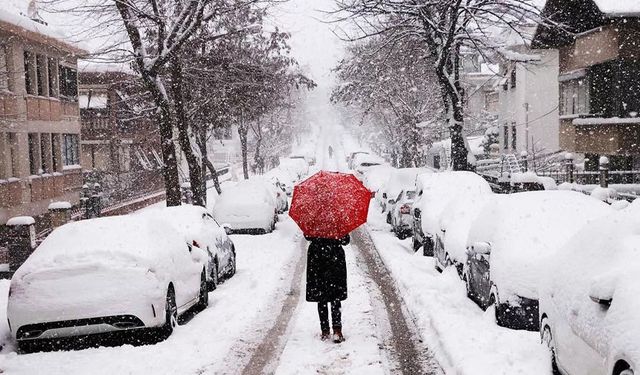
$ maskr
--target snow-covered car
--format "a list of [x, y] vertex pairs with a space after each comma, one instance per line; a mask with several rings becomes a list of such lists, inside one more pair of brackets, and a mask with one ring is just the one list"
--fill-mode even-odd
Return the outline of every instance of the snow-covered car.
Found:
[[257, 179], [241, 180], [235, 184], [224, 189], [221, 195], [217, 198], [216, 203], [213, 209], [213, 216], [220, 225], [228, 227], [231, 233], [239, 233], [262, 234], [271, 232], [275, 228], [275, 224], [277, 220], [277, 203], [272, 191], [266, 187], [264, 181]]
[[293, 154], [288, 157], [291, 159], [301, 159], [305, 161], [309, 166], [314, 166], [316, 163], [316, 157], [311, 154], [313, 153], [309, 152], [302, 152], [304, 153], [299, 153]]
[[30, 351], [43, 344], [52, 344], [70, 337], [152, 329], [160, 331], [162, 336], [170, 335], [176, 324], [178, 316], [197, 304], [207, 307], [208, 295], [206, 275], [207, 253], [185, 241], [183, 237], [166, 221], [149, 217], [126, 215], [73, 222], [55, 229], [15, 273], [11, 280], [7, 310], [7, 315], [11, 331], [21, 350]]
[[277, 186], [284, 190], [287, 196], [291, 196], [293, 192], [293, 187], [298, 181], [297, 177], [292, 174], [287, 170], [277, 167], [265, 173], [264, 177], [269, 180]]
[[356, 156], [363, 154], [369, 154], [369, 152], [365, 151], [354, 151], [356, 152], [351, 152], [346, 158], [347, 165], [349, 169], [354, 169], [354, 167], [353, 163], [355, 159]]
[[511, 194], [507, 195], [495, 194], [482, 210], [472, 225], [467, 240], [467, 261], [464, 267], [463, 276], [469, 297], [483, 309], [494, 305], [496, 320], [499, 325], [516, 329], [539, 330], [538, 308], [538, 293], [540, 285], [545, 276], [546, 269], [556, 263], [559, 251], [573, 235], [590, 222], [610, 214], [613, 209], [604, 203], [578, 192], [558, 191], [538, 191]]
[[405, 239], [412, 235], [412, 224], [413, 218], [411, 214], [411, 210], [416, 196], [416, 190], [407, 190], [400, 193], [396, 199], [391, 202], [391, 208], [388, 215], [390, 218], [390, 225], [391, 223], [393, 233], [400, 239]]
[[540, 330], [542, 340], [552, 351], [552, 363], [555, 371], [564, 374], [629, 375], [640, 373], [640, 263], [640, 201], [636, 201], [631, 206], [588, 224], [568, 242], [559, 255], [548, 265], [545, 280], [541, 285], [539, 298]]
[[433, 257], [437, 238], [441, 231], [440, 220], [449, 203], [461, 196], [472, 194], [487, 194], [491, 193], [490, 185], [481, 177], [475, 173], [463, 171], [423, 174], [419, 176], [416, 184], [417, 190], [417, 196], [412, 207], [413, 221], [413, 246], [416, 251], [422, 246], [424, 255]]
[[393, 202], [398, 201], [399, 195], [403, 192], [416, 191], [416, 180], [418, 175], [433, 172], [430, 168], [399, 168], [397, 169], [393, 169], [383, 187], [379, 190], [379, 194], [376, 194], [376, 200], [380, 205], [388, 223], [391, 224], [391, 217], [390, 212], [393, 205]]
[[305, 177], [309, 174], [309, 165], [304, 158], [281, 158], [279, 168], [285, 170], [292, 175], [296, 177], [297, 181]]
[[276, 213], [279, 214], [285, 213], [289, 208], [289, 203], [287, 194], [285, 189], [277, 184], [270, 181], [264, 180], [265, 187], [271, 192], [274, 197], [276, 204]]
[[372, 193], [377, 194], [383, 188], [385, 184], [389, 179], [390, 174], [393, 172], [394, 168], [389, 165], [384, 164], [372, 167], [368, 170], [362, 181], [364, 186], [368, 188]]
[[462, 278], [463, 265], [466, 261], [467, 257], [466, 249], [467, 245], [467, 239], [471, 226], [480, 213], [486, 203], [493, 199], [493, 193], [488, 185], [483, 181], [478, 181], [478, 184], [473, 188], [462, 190], [457, 191], [457, 195], [454, 199], [450, 199], [445, 207], [442, 211], [440, 218], [440, 231], [436, 233], [434, 244], [434, 264], [437, 271], [443, 271], [445, 267], [455, 266], [458, 275]]
[[206, 252], [208, 256], [207, 269], [207, 281], [209, 292], [217, 287], [219, 281], [234, 276], [236, 269], [236, 253], [234, 244], [227, 234], [225, 229], [218, 224], [212, 215], [204, 207], [189, 205], [182, 205], [174, 207], [167, 207], [156, 210], [147, 211], [142, 215], [151, 215], [162, 218], [174, 226], [179, 233], [183, 235], [185, 242], [197, 247]]
[[367, 172], [373, 167], [385, 164], [385, 160], [375, 155], [365, 154], [359, 154], [355, 156], [352, 164], [353, 166], [354, 174], [359, 180], [363, 181]]

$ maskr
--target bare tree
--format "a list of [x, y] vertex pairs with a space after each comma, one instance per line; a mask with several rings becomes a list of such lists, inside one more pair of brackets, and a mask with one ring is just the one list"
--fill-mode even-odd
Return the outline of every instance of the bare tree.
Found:
[[333, 13], [339, 21], [350, 20], [350, 30], [342, 34], [343, 38], [353, 41], [384, 34], [391, 40], [404, 40], [408, 38], [419, 38], [429, 52], [434, 72], [438, 80], [441, 99], [447, 115], [446, 117], [452, 140], [452, 164], [454, 170], [464, 170], [474, 168], [463, 133], [464, 113], [464, 92], [460, 79], [461, 58], [463, 50], [472, 50], [484, 55], [489, 51], [499, 52], [501, 47], [494, 42], [492, 30], [504, 28], [513, 28], [537, 18], [539, 11], [530, 0], [336, 0], [337, 10]]

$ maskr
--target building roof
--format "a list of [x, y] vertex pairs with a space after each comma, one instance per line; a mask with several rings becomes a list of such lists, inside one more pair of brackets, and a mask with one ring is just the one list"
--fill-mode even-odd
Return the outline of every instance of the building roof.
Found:
[[[3, 0], [3, 4], [0, 8], [0, 29], [8, 31], [30, 40], [49, 45], [62, 50], [76, 54], [84, 54], [85, 51], [72, 42], [60, 31], [50, 26], [42, 20], [37, 20], [39, 15], [34, 7], [30, 8], [30, 3], [26, 0], [6, 0], [7, 4]], [[28, 16], [30, 13], [34, 19]]]
[[636, 0], [593, 0], [601, 12], [607, 15], [615, 17], [636, 17], [640, 16], [640, 1]]

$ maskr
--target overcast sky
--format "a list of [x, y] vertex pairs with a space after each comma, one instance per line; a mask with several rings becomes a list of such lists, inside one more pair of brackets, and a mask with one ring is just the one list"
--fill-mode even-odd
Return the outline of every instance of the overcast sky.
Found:
[[307, 73], [323, 88], [331, 84], [330, 70], [334, 67], [341, 57], [343, 43], [331, 31], [334, 25], [327, 24], [322, 21], [327, 19], [327, 15], [321, 12], [331, 10], [334, 5], [333, 0], [291, 0], [277, 7], [272, 13], [271, 19], [274, 24], [280, 26], [283, 30], [288, 31], [292, 34], [291, 44], [293, 54]]

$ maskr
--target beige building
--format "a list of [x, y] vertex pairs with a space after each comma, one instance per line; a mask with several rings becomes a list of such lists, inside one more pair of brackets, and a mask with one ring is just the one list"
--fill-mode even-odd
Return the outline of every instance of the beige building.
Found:
[[568, 2], [561, 0], [548, 0], [542, 14], [565, 27], [561, 28], [540, 25], [532, 42], [535, 48], [555, 48], [559, 50], [559, 141], [561, 149], [586, 155], [585, 169], [597, 170], [598, 155], [607, 155], [611, 161], [611, 169], [622, 171], [637, 170], [640, 166], [640, 98], [638, 94], [640, 87], [640, 63], [638, 59], [640, 52], [640, 2], [621, 2], [615, 7], [613, 2], [601, 0], [579, 0]]
[[67, 201], [75, 205], [79, 200], [79, 192], [82, 186], [82, 171], [80, 165], [80, 126], [77, 87], [77, 56], [84, 51], [64, 41], [41, 21], [33, 20], [21, 14], [15, 14], [10, 10], [0, 8], [0, 224], [6, 223], [9, 218], [20, 215], [40, 216], [46, 213], [49, 204], [54, 201]]

